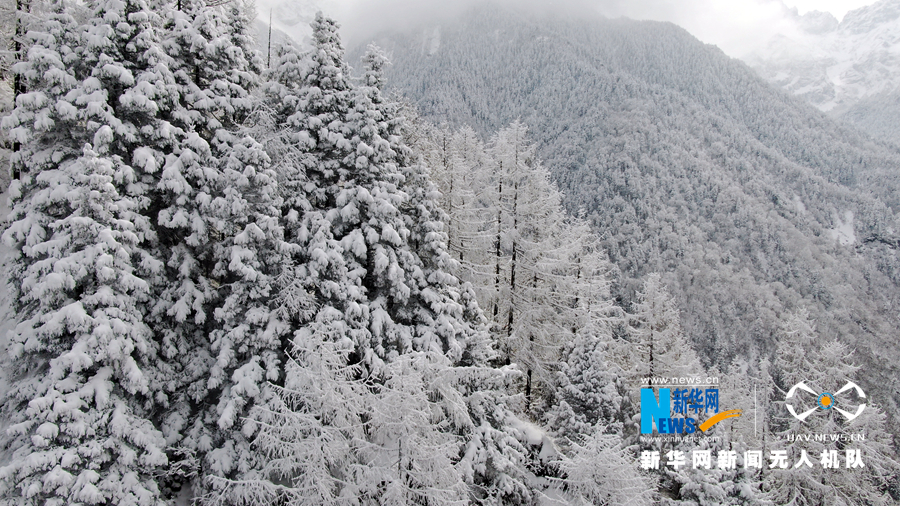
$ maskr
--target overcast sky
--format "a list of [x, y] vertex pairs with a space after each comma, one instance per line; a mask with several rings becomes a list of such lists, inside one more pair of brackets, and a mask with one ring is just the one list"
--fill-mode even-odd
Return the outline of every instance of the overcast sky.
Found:
[[875, 0], [637, 0], [603, 0], [599, 3], [601, 12], [609, 16], [623, 15], [630, 18], [670, 21], [683, 27], [704, 42], [717, 45], [730, 55], [736, 57], [742, 57], [776, 34], [794, 36], [795, 24], [790, 20], [789, 9], [796, 8], [800, 16], [812, 10], [828, 11], [840, 21], [848, 11], [872, 4]]
[[[849, 11], [873, 3], [875, 0], [493, 0], [512, 5], [556, 9], [588, 6], [609, 17], [625, 16], [630, 18], [669, 21], [682, 26], [702, 41], [717, 45], [732, 57], [742, 57], [777, 33], [791, 36], [794, 26], [790, 19], [790, 9], [795, 8], [802, 15], [812, 10], [829, 11], [839, 20]], [[446, 17], [456, 15], [476, 4], [480, 0], [256, 0], [260, 16], [267, 21], [270, 8], [274, 10], [274, 26], [296, 36], [309, 32], [305, 27], [314, 12], [320, 9], [328, 15], [337, 19], [343, 26], [342, 34], [349, 47], [378, 32], [387, 29], [402, 29], [418, 23], [435, 23]]]

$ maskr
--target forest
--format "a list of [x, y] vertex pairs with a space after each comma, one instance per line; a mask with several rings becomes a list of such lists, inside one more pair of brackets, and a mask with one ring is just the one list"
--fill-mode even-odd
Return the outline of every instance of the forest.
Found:
[[[251, 4], [153, 0], [100, 0], [83, 3], [31, 2], [22, 23], [20, 60], [11, 69], [15, 102], [2, 121], [10, 152], [9, 211], [2, 228], [6, 299], [0, 430], [0, 503], [13, 505], [504, 504], [892, 504], [900, 495], [900, 471], [889, 419], [892, 400], [874, 393], [863, 414], [846, 423], [833, 413], [800, 420], [785, 415], [785, 393], [802, 380], [834, 393], [863, 366], [846, 342], [820, 330], [816, 303], [780, 307], [770, 323], [771, 339], [739, 354], [740, 341], [720, 343], [683, 324], [682, 292], [669, 289], [670, 268], [638, 258], [640, 241], [603, 233], [601, 216], [626, 222], [639, 198], [573, 212], [571, 203], [589, 193], [568, 192], [524, 121], [513, 119], [496, 126], [435, 124], [414, 102], [391, 94], [387, 53], [374, 44], [361, 51], [359, 71], [351, 72], [336, 22], [321, 13], [314, 19], [310, 43], [278, 45], [264, 58], [250, 32], [256, 15]], [[718, 377], [719, 406], [744, 410], [745, 416], [717, 424], [700, 444], [641, 436], [641, 385], [653, 378]], [[890, 205], [845, 189], [846, 201], [874, 206], [854, 219], [889, 215]], [[624, 158], [596, 173], [620, 178], [632, 150], [612, 144], [603, 148]], [[837, 173], [803, 178], [835, 193]], [[828, 442], [790, 437], [799, 431], [842, 436]], [[880, 266], [871, 270], [873, 285], [892, 281]], [[747, 462], [759, 450], [766, 465]], [[698, 467], [697, 454], [717, 463]], [[808, 214], [826, 212], [809, 201]], [[676, 463], [693, 453], [693, 466]], [[668, 456], [654, 467], [650, 455]], [[779, 159], [784, 171], [800, 169]]]
[[588, 222], [615, 268], [609, 277], [616, 304], [630, 311], [647, 276], [657, 272], [675, 300], [684, 330], [704, 365], [725, 371], [736, 358], [755, 365], [775, 353], [788, 315], [808, 310], [821, 344], [835, 339], [850, 347], [851, 361], [866, 368], [855, 380], [884, 405], [890, 417], [899, 416], [897, 330], [900, 326], [900, 259], [897, 248], [900, 160], [896, 147], [876, 141], [768, 84], [748, 67], [672, 24], [588, 16], [536, 16], [497, 6], [485, 6], [444, 24], [382, 34], [374, 39], [392, 58], [384, 78], [428, 121], [453, 128], [470, 127], [484, 140], [518, 119], [529, 127], [529, 138], [561, 192], [564, 209]]

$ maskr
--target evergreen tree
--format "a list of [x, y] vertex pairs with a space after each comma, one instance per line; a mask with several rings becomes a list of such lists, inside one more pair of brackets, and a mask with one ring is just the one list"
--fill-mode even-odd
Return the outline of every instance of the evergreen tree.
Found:
[[[27, 407], [11, 432], [19, 445], [11, 465], [1, 472], [7, 485], [29, 504], [115, 501], [154, 505], [160, 496], [154, 475], [167, 464], [162, 436], [148, 419], [144, 406], [134, 403], [151, 393], [143, 369], [150, 367], [156, 351], [138, 306], [149, 298], [148, 284], [136, 275], [132, 260], [140, 257], [134, 227], [127, 218], [135, 204], [115, 191], [113, 164], [86, 147], [82, 157], [64, 162], [56, 169], [44, 169], [36, 179], [45, 181], [32, 189], [32, 205], [45, 211], [54, 207], [69, 210], [45, 225], [49, 236], [25, 246], [30, 265], [23, 271], [21, 304], [27, 304], [29, 317], [16, 326], [12, 357], [26, 362], [12, 401]], [[4, 236], [25, 245], [36, 230], [21, 220], [11, 225]]]
[[[404, 140], [409, 137], [412, 123], [404, 117], [401, 106], [383, 97], [380, 87], [383, 83], [382, 70], [387, 61], [380, 49], [371, 45], [365, 57], [365, 75], [355, 94], [358, 120], [363, 120], [356, 127], [362, 134], [359, 139], [365, 144], [382, 144], [387, 148], [380, 163], [399, 171], [401, 178], [397, 189], [405, 196], [398, 209], [409, 234], [408, 242], [412, 248], [413, 255], [401, 260], [400, 266], [412, 278], [409, 283], [412, 290], [400, 317], [411, 325], [414, 321], [416, 349], [428, 349], [441, 353], [451, 352], [452, 359], [456, 364], [462, 359], [467, 364], [482, 363], [488, 354], [488, 343], [477, 341], [485, 334], [472, 332], [471, 325], [481, 325], [483, 318], [471, 286], [461, 282], [454, 274], [460, 268], [449, 253], [446, 225], [448, 218], [438, 201], [440, 195], [431, 179], [430, 171], [424, 160], [418, 159]], [[460, 349], [460, 342], [466, 342], [466, 349]]]
[[[119, 195], [112, 182], [117, 173], [110, 159], [99, 157], [88, 144], [82, 157], [67, 160], [32, 176], [37, 184], [15, 185], [31, 197], [23, 218], [12, 223], [4, 235], [8, 243], [22, 248], [23, 265], [20, 300], [24, 319], [16, 326], [10, 352], [18, 364], [17, 380], [6, 406], [20, 410], [9, 433], [15, 450], [12, 463], [0, 471], [6, 497], [22, 504], [120, 503], [159, 504], [160, 492], [155, 479], [167, 464], [162, 435], [147, 418], [148, 381], [143, 371], [152, 366], [156, 349], [138, 306], [149, 299], [149, 284], [138, 276], [132, 263], [141, 256], [134, 228], [128, 216], [135, 208], [133, 201]], [[41, 216], [52, 217], [43, 227], [30, 220]]]
[[607, 358], [608, 343], [603, 337], [594, 335], [578, 335], [567, 347], [567, 358], [561, 365], [561, 369], [557, 374], [559, 379], [554, 392], [554, 403], [545, 416], [549, 427], [554, 433], [573, 441], [577, 441], [585, 435], [592, 434], [596, 426], [603, 426], [607, 432], [621, 435], [623, 417], [627, 411], [622, 393], [625, 387], [620, 381], [617, 366]]
[[[162, 437], [130, 398], [146, 396], [149, 389], [143, 371], [155, 351], [137, 305], [148, 298], [148, 283], [136, 276], [132, 261], [140, 255], [133, 226], [126, 218], [135, 204], [119, 195], [112, 183], [115, 173], [111, 160], [100, 158], [88, 144], [81, 158], [71, 159], [33, 175], [36, 185], [27, 180], [15, 185], [14, 192], [28, 192], [30, 208], [18, 207], [24, 218], [12, 223], [4, 234], [8, 243], [22, 248], [23, 269], [19, 302], [27, 316], [15, 329], [11, 353], [19, 362], [19, 379], [8, 401], [24, 409], [10, 433], [18, 446], [12, 463], [1, 471], [8, 495], [20, 495], [26, 502], [60, 504], [75, 501], [98, 502], [108, 500], [152, 504], [159, 493], [151, 471], [166, 465]], [[110, 133], [102, 128], [97, 137], [107, 137]], [[138, 465], [146, 471], [136, 472]]]
[[566, 347], [565, 359], [561, 365], [552, 398], [552, 404], [545, 414], [546, 423], [564, 452], [558, 461], [559, 479], [576, 504], [649, 504], [652, 487], [646, 478], [640, 475], [631, 457], [636, 447], [625, 438], [624, 422], [631, 416], [632, 408], [620, 377], [621, 370], [607, 356], [611, 339], [608, 326], [601, 322], [580, 331]]
[[362, 191], [351, 178], [351, 168], [341, 167], [342, 159], [351, 153], [350, 141], [344, 137], [350, 128], [346, 125], [352, 106], [351, 84], [334, 23], [319, 15], [314, 24], [315, 47], [309, 55], [302, 55], [293, 47], [281, 48], [264, 89], [272, 124], [279, 132], [269, 141], [283, 201], [281, 214], [287, 243], [291, 245], [292, 269], [282, 277], [282, 286], [290, 292], [285, 301], [309, 298], [313, 305], [304, 319], [292, 315], [296, 326], [311, 320], [335, 326], [325, 335], [338, 335], [345, 332], [361, 347], [367, 344], [363, 308], [365, 293], [360, 277], [364, 271], [353, 271], [344, 251], [356, 234], [343, 243], [332, 221], [341, 218], [335, 209], [337, 193], [342, 191], [342, 208], [350, 197], [347, 192]]
[[329, 321], [342, 314], [340, 321], [365, 362], [376, 371], [391, 354], [415, 350], [439, 352], [458, 362], [474, 331], [464, 318], [467, 310], [458, 282], [448, 271], [450, 259], [446, 256], [439, 211], [433, 202], [435, 196], [422, 169], [410, 166], [409, 150], [388, 126], [398, 119], [383, 117], [379, 90], [371, 87], [355, 88], [348, 77], [334, 23], [319, 15], [313, 26], [316, 44], [305, 67], [292, 52], [284, 52], [267, 88], [272, 111], [286, 124], [284, 138], [296, 139], [298, 152], [282, 156], [280, 180], [285, 189], [300, 188], [302, 196], [286, 197], [283, 212], [287, 240], [293, 244], [297, 269], [294, 278], [314, 299], [318, 310], [312, 321]]
[[86, 23], [78, 26], [60, 4], [42, 31], [33, 32], [36, 39], [28, 60], [19, 68], [29, 87], [4, 125], [23, 147], [12, 160], [21, 179], [12, 185], [13, 209], [3, 238], [18, 252], [10, 273], [12, 285], [18, 286], [18, 323], [11, 339], [10, 355], [17, 357], [14, 388], [5, 405], [17, 421], [9, 442], [15, 449], [15, 459], [3, 470], [4, 494], [23, 503], [60, 504], [83, 502], [157, 504], [161, 493], [156, 479], [166, 468], [165, 441], [150, 420], [157, 395], [155, 376], [159, 351], [143, 310], [162, 265], [146, 245], [156, 237], [146, 214], [157, 166], [153, 148], [171, 146], [176, 133], [156, 116], [174, 104], [171, 75], [154, 30], [155, 16], [142, 2], [98, 2], [90, 4]]
[[[270, 116], [281, 128], [271, 139], [282, 192], [295, 187], [301, 195], [285, 195], [281, 216], [294, 268], [279, 281], [287, 292], [276, 300], [280, 311], [290, 314], [293, 328], [291, 367], [267, 404], [258, 406], [251, 419], [259, 448], [277, 458], [243, 477], [212, 479], [214, 500], [237, 502], [310, 495], [312, 501], [381, 503], [438, 502], [463, 499], [466, 493], [518, 503], [533, 497], [525, 478], [525, 448], [503, 428], [512, 419], [498, 386], [509, 377], [482, 364], [488, 355], [478, 307], [450, 271], [454, 266], [446, 252], [440, 214], [423, 168], [410, 165], [408, 149], [390, 125], [400, 126], [391, 106], [384, 105], [377, 87], [357, 87], [349, 80], [334, 22], [319, 15], [313, 25], [314, 48], [303, 57], [283, 49], [265, 87]], [[347, 397], [346, 406], [324, 406], [318, 398]], [[324, 438], [347, 442], [317, 448], [306, 443]], [[288, 480], [289, 486], [274, 486], [274, 480]], [[317, 466], [321, 468], [311, 477], [305, 471]]]
[[[249, 442], [253, 430], [239, 422], [254, 404], [269, 397], [267, 381], [281, 381], [288, 323], [273, 305], [278, 296], [278, 279], [287, 261], [279, 215], [280, 200], [276, 178], [262, 145], [251, 136], [245, 124], [253, 106], [252, 90], [258, 85], [259, 57], [251, 48], [243, 1], [213, 8], [201, 2], [184, 1], [182, 10], [170, 10], [165, 25], [165, 46], [172, 58], [172, 67], [180, 98], [178, 106], [168, 117], [185, 135], [165, 161], [157, 189], [161, 252], [166, 260], [165, 280], [153, 309], [155, 326], [163, 336], [165, 356], [173, 363], [165, 378], [169, 401], [163, 428], [171, 445], [181, 453], [202, 455], [199, 471], [206, 481], [212, 476], [238, 476], [259, 464]], [[200, 494], [208, 484], [201, 481]]]

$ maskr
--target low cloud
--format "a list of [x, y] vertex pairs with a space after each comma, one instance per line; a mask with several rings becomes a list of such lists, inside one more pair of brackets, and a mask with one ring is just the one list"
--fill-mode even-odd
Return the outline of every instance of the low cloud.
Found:
[[[669, 21], [683, 27], [703, 42], [717, 45], [732, 57], [741, 57], [764, 44], [777, 34], [793, 37], [796, 33], [797, 10], [789, 7], [781, 0], [495, 0], [495, 2], [519, 9], [540, 12], [597, 12], [608, 17], [626, 17], [643, 20]], [[434, 24], [456, 17], [484, 1], [474, 0], [257, 0], [260, 17], [267, 22], [269, 11], [274, 12], [274, 26], [300, 39], [309, 31], [306, 25], [318, 9], [341, 22], [343, 35], [348, 47], [362, 42], [380, 32], [390, 30], [403, 30], [415, 25]], [[850, 0], [856, 2], [864, 2], [869, 0]]]

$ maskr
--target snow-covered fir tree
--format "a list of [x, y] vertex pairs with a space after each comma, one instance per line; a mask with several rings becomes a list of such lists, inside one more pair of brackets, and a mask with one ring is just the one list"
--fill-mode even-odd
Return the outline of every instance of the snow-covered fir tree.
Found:
[[171, 446], [181, 454], [202, 456], [192, 471], [201, 473], [197, 488], [202, 494], [211, 476], [238, 476], [258, 464], [248, 441], [253, 432], [241, 422], [251, 406], [267, 397], [267, 382], [281, 379], [288, 325], [272, 304], [278, 295], [277, 279], [287, 262], [280, 222], [280, 199], [275, 176], [262, 145], [249, 135], [245, 122], [254, 104], [250, 93], [258, 84], [261, 61], [251, 46], [243, 1], [217, 7], [185, 0], [181, 10], [170, 9], [164, 26], [165, 42], [180, 99], [169, 120], [184, 133], [178, 145], [161, 161], [161, 178], [157, 188], [159, 237], [158, 248], [166, 263], [165, 279], [153, 308], [153, 320], [163, 342], [163, 351], [171, 365], [162, 378], [168, 396], [163, 429]]
[[18, 323], [11, 335], [9, 352], [14, 358], [13, 387], [3, 405], [14, 424], [4, 440], [15, 456], [2, 472], [4, 498], [16, 504], [126, 503], [159, 505], [162, 495], [156, 479], [166, 470], [165, 441], [151, 419], [155, 396], [153, 377], [159, 350], [142, 308], [152, 298], [152, 281], [162, 267], [145, 245], [154, 232], [144, 215], [152, 173], [134, 153], [141, 145], [171, 140], [154, 113], [171, 103], [170, 78], [152, 26], [153, 15], [142, 2], [100, 2], [89, 4], [91, 14], [85, 25], [78, 25], [59, 3], [40, 31], [31, 32], [34, 40], [28, 59], [16, 69], [25, 78], [29, 92], [20, 96], [15, 110], [3, 123], [22, 147], [13, 160], [19, 179], [10, 186], [13, 207], [3, 237], [15, 253], [9, 281], [17, 288]]
[[545, 415], [549, 427], [557, 435], [576, 441], [585, 435], [593, 433], [596, 426], [603, 426], [607, 432], [621, 435], [623, 418], [630, 406], [625, 405], [626, 395], [622, 395], [626, 386], [622, 384], [618, 367], [608, 358], [609, 345], [608, 336], [583, 333], [576, 336], [570, 344], [566, 346], [566, 357], [557, 373], [558, 378], [553, 395], [552, 405]]
[[463, 316], [466, 310], [459, 281], [447, 272], [451, 261], [445, 252], [445, 236], [441, 228], [442, 215], [434, 202], [436, 196], [420, 166], [411, 166], [410, 154], [390, 125], [396, 118], [384, 118], [377, 88], [364, 87], [360, 92], [350, 80], [333, 21], [320, 16], [314, 24], [315, 47], [305, 62], [292, 51], [284, 51], [267, 87], [272, 113], [286, 125], [282, 136], [297, 143], [293, 151], [287, 149], [276, 162], [283, 191], [296, 188], [301, 195], [286, 195], [283, 213], [287, 240], [292, 244], [298, 270], [293, 274], [304, 292], [312, 295], [317, 311], [308, 319], [319, 322], [330, 321], [338, 313], [342, 314], [341, 324], [364, 355], [359, 358], [375, 369], [393, 353], [417, 350], [440, 352], [458, 361], [477, 333]]
[[30, 204], [53, 217], [42, 226], [28, 219], [38, 217], [36, 212], [12, 224], [5, 234], [6, 241], [21, 244], [29, 264], [22, 273], [20, 303], [27, 318], [17, 325], [10, 353], [19, 363], [19, 380], [8, 402], [21, 411], [9, 433], [16, 446], [13, 462], [1, 471], [6, 498], [18, 497], [25, 504], [117, 503], [158, 504], [160, 491], [154, 479], [167, 465], [163, 435], [152, 425], [144, 405], [150, 392], [144, 369], [151, 367], [156, 349], [138, 306], [149, 299], [149, 283], [137, 276], [133, 263], [142, 257], [133, 225], [127, 216], [135, 209], [134, 202], [119, 195], [112, 182], [116, 175], [113, 162], [96, 154], [88, 144], [82, 157], [61, 163], [59, 168], [28, 175], [41, 183], [14, 188], [30, 196]]
[[[514, 371], [497, 371], [484, 364], [490, 352], [478, 308], [470, 291], [453, 276], [454, 263], [446, 251], [441, 212], [423, 166], [415, 165], [403, 143], [394, 107], [384, 103], [376, 86], [357, 86], [349, 77], [335, 23], [319, 14], [313, 24], [313, 49], [304, 55], [291, 48], [281, 49], [264, 87], [267, 104], [263, 118], [280, 128], [269, 140], [282, 195], [282, 221], [292, 265], [279, 281], [283, 293], [275, 300], [279, 314], [287, 314], [293, 328], [287, 374], [272, 386], [275, 396], [255, 408], [250, 422], [259, 448], [272, 457], [258, 470], [242, 476], [214, 478], [210, 501], [227, 503], [307, 497], [312, 503], [351, 501], [397, 504], [458, 501], [472, 494], [485, 500], [521, 504], [536, 497], [526, 478], [526, 449], [504, 426], [516, 419], [505, 406], [505, 384]], [[377, 85], [377, 61], [373, 59], [367, 83]], [[333, 439], [347, 443], [314, 447], [307, 442]], [[322, 397], [339, 405], [323, 405]]]

